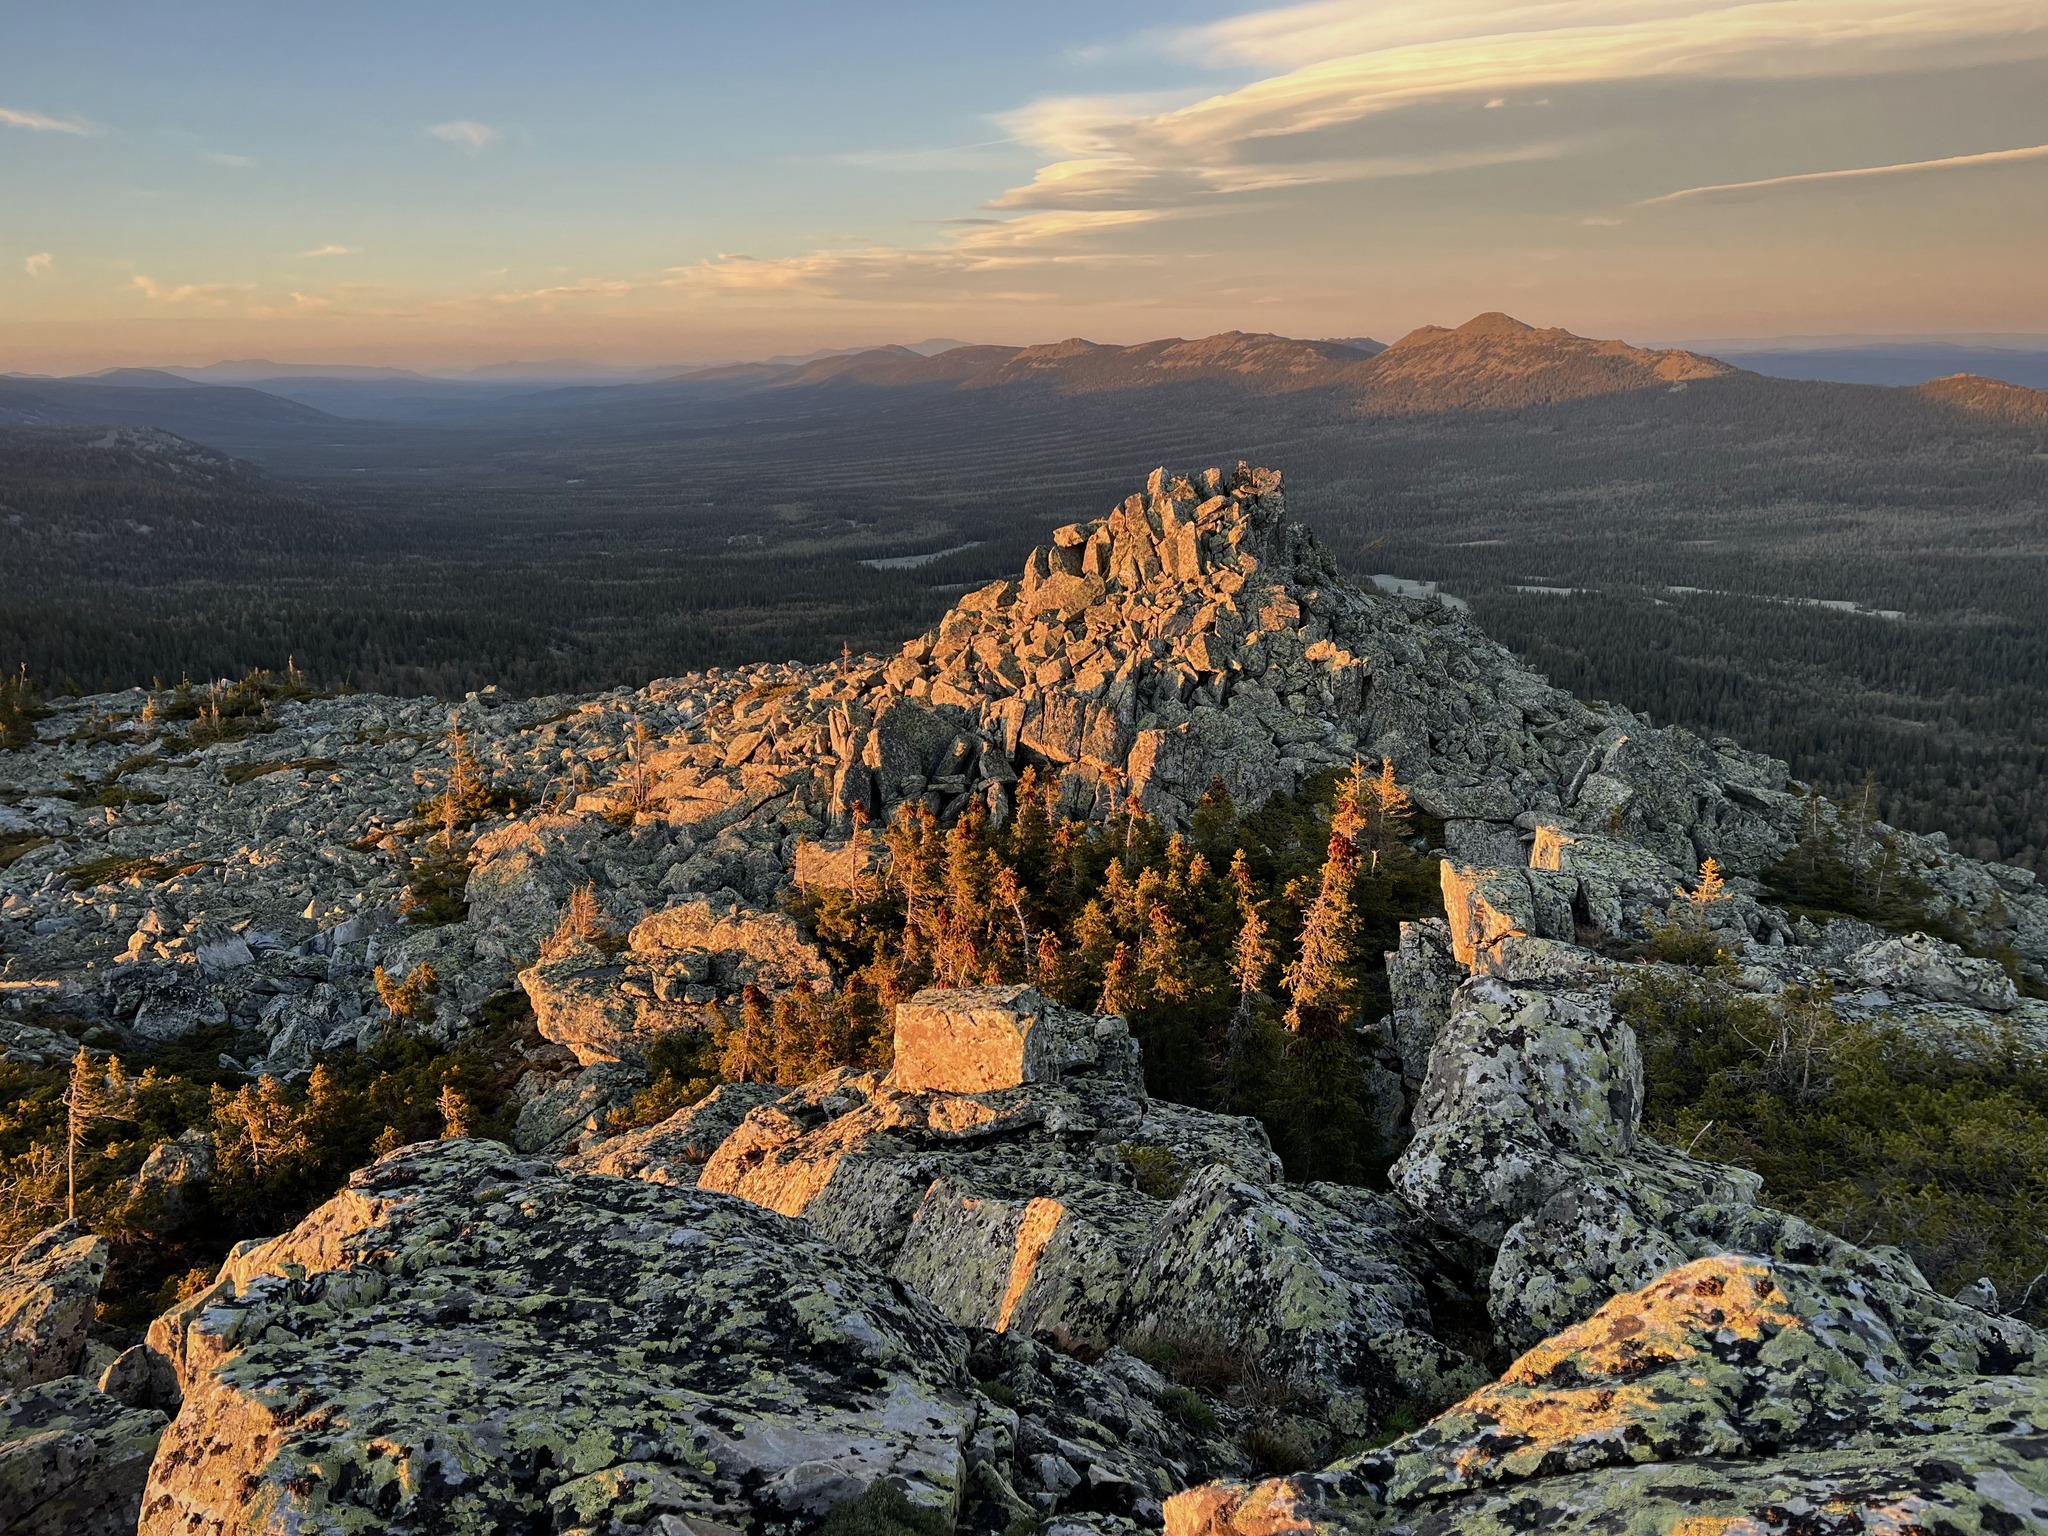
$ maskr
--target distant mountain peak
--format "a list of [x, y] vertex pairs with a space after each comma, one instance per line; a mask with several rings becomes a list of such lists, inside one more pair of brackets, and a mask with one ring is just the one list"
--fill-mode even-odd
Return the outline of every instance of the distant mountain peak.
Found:
[[1958, 373], [1915, 386], [1912, 392], [1977, 417], [2020, 426], [2048, 427], [2048, 390], [2036, 389], [1976, 374]]
[[1531, 333], [1538, 329], [1503, 312], [1491, 311], [1474, 317], [1456, 328], [1456, 334], [1471, 336], [1509, 336]]

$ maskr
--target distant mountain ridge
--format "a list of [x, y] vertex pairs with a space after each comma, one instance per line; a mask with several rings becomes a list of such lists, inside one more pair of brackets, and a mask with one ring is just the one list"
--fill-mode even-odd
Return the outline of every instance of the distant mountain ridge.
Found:
[[[1171, 338], [1119, 347], [1078, 338], [1027, 347], [970, 346], [924, 357], [902, 347], [822, 359], [767, 380], [750, 369], [747, 381], [774, 389], [837, 382], [886, 387], [945, 384], [976, 390], [1034, 386], [1076, 395], [1210, 381], [1269, 395], [1324, 389], [1350, 394], [1372, 415], [1472, 409], [1512, 409], [1724, 376], [1739, 371], [1724, 362], [1679, 349], [1642, 349], [1621, 341], [1587, 339], [1560, 328], [1539, 329], [1494, 311], [1454, 328], [1426, 326], [1383, 348], [1366, 338], [1313, 341], [1266, 333], [1227, 332], [1199, 339]], [[708, 371], [688, 376], [701, 382], [714, 376]]]

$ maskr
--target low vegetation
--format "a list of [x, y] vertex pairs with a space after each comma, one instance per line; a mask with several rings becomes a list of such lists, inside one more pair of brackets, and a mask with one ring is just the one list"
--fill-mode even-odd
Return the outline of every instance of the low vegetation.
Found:
[[1793, 989], [1773, 998], [1739, 992], [1726, 971], [1711, 969], [1697, 976], [1648, 971], [1624, 989], [1618, 1001], [1642, 1048], [1646, 1083], [1645, 1129], [1670, 1144], [1763, 1174], [1765, 1200], [1858, 1243], [1897, 1245], [1947, 1294], [1988, 1275], [2006, 1302], [2038, 1324], [2048, 1319], [2048, 1064], [2011, 1032], [1963, 1042], [1845, 1017], [1826, 989]]
[[[288, 1085], [266, 1076], [252, 1081], [220, 1061], [228, 1030], [202, 1030], [150, 1056], [124, 1059], [84, 1052], [65, 1069], [0, 1061], [0, 1252], [12, 1249], [71, 1209], [113, 1244], [114, 1262], [102, 1297], [105, 1320], [132, 1329], [211, 1278], [232, 1243], [283, 1231], [342, 1186], [351, 1171], [396, 1146], [447, 1134], [508, 1135], [515, 1111], [510, 1092], [526, 1065], [519, 1048], [537, 1041], [519, 998], [506, 998], [494, 1010], [494, 1027], [457, 1046], [437, 1044], [396, 1009], [368, 1049], [325, 1054], [305, 1081]], [[194, 1185], [142, 1175], [153, 1149], [190, 1132], [202, 1133], [200, 1157], [211, 1159], [211, 1176]], [[399, 1006], [432, 988], [418, 970], [394, 986]]]

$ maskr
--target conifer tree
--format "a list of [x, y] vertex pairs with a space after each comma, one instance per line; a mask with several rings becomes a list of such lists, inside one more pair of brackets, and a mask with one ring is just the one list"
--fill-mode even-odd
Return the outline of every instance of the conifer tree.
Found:
[[1233, 1013], [1233, 1030], [1241, 1029], [1250, 1016], [1254, 1000], [1263, 990], [1264, 980], [1273, 960], [1270, 932], [1244, 850], [1239, 849], [1233, 858], [1231, 879], [1239, 921], [1238, 933], [1232, 948], [1231, 967], [1239, 997]]
[[1118, 940], [1105, 970], [1104, 982], [1094, 1011], [1100, 1014], [1119, 1014], [1128, 1018], [1137, 1008], [1138, 965], [1127, 943]]
[[1296, 958], [1287, 969], [1285, 980], [1290, 997], [1286, 1026], [1295, 1033], [1329, 1034], [1338, 1030], [1350, 999], [1351, 929], [1359, 858], [1354, 840], [1364, 826], [1363, 800], [1367, 787], [1361, 771], [1357, 770], [1340, 788], [1319, 886], [1303, 917]]
[[729, 1082], [765, 1082], [775, 1080], [775, 1027], [766, 995], [758, 985], [749, 982], [743, 990], [738, 1021], [726, 1034], [721, 1053], [721, 1074]]
[[475, 1112], [468, 1099], [451, 1083], [444, 1083], [437, 1101], [437, 1109], [443, 1121], [442, 1139], [461, 1139], [475, 1135]]
[[[1402, 844], [1409, 833], [1412, 813], [1412, 803], [1407, 793], [1396, 781], [1391, 760], [1383, 760], [1380, 773], [1369, 786], [1360, 786], [1359, 797], [1367, 813], [1371, 868], [1377, 874], [1383, 860]], [[1354, 777], [1361, 770], [1354, 764]]]
[[118, 1058], [112, 1058], [104, 1068], [94, 1061], [88, 1049], [81, 1045], [71, 1064], [70, 1074], [63, 1098], [66, 1110], [66, 1219], [76, 1219], [77, 1153], [90, 1126], [102, 1120], [119, 1116], [124, 1110], [127, 1084]]

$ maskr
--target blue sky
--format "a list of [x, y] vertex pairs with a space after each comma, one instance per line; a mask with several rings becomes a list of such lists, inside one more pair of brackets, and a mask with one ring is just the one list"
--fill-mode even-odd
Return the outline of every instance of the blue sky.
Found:
[[936, 334], [1021, 342], [1081, 333], [1110, 341], [1234, 328], [1382, 336], [1496, 307], [1585, 332], [1653, 338], [1843, 332], [2048, 332], [2048, 9], [2033, 0], [1403, 0], [1399, 3], [1031, 5], [563, 4], [120, 5], [80, 0], [0, 15], [0, 371], [254, 356], [447, 366], [544, 355], [678, 363]]

